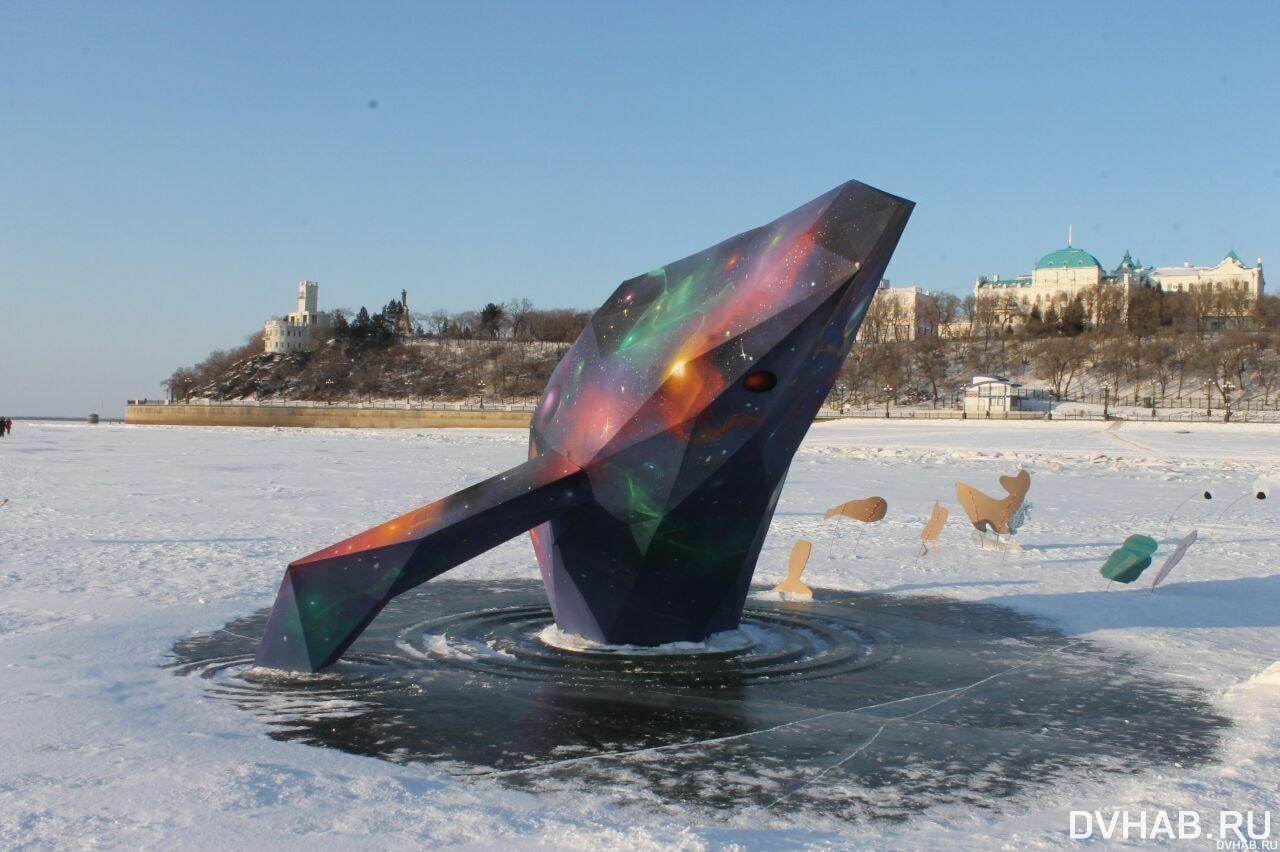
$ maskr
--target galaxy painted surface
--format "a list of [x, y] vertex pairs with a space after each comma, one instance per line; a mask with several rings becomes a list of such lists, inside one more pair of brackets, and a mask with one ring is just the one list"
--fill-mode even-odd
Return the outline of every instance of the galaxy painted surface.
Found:
[[695, 641], [737, 626], [752, 573], [792, 457], [836, 377], [914, 204], [851, 181], [769, 224], [623, 283], [601, 308], [555, 370], [533, 417], [529, 463], [293, 563], [288, 569], [258, 656], [259, 665], [312, 671], [333, 663], [389, 599], [530, 528], [545, 587], [559, 628], [600, 642], [638, 644]]
[[562, 458], [548, 454], [289, 564], [272, 610], [256, 661], [259, 666], [298, 671], [315, 671], [334, 663], [389, 601], [402, 593], [518, 535], [589, 496], [582, 471]]

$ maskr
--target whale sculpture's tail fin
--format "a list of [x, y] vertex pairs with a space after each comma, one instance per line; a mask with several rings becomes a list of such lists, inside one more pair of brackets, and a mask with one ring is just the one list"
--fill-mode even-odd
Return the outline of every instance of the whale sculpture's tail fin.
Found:
[[588, 500], [589, 486], [582, 470], [558, 454], [543, 454], [499, 475], [289, 564], [271, 612], [255, 665], [295, 671], [317, 671], [335, 662], [366, 626], [392, 598]]

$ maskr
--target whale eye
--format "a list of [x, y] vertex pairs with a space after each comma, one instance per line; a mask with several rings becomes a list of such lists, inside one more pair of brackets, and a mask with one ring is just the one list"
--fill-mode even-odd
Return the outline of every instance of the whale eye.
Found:
[[755, 393], [764, 393], [774, 388], [777, 383], [777, 376], [770, 371], [762, 370], [750, 372], [744, 377], [742, 382], [743, 386], [747, 391]]

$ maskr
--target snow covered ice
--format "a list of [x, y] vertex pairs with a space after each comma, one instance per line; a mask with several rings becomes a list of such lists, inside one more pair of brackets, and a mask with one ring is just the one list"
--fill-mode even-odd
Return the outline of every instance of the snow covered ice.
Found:
[[[0, 582], [0, 743], [0, 846], [15, 848], [98, 844], [148, 848], [300, 845], [326, 847], [553, 845], [560, 848], [866, 847], [1069, 847], [1070, 810], [1194, 810], [1214, 820], [1219, 810], [1275, 810], [1280, 784], [1280, 501], [1255, 499], [1256, 482], [1277, 482], [1280, 459], [1273, 427], [1228, 425], [851, 421], [816, 425], [796, 457], [755, 576], [765, 589], [782, 578], [795, 539], [814, 542], [805, 581], [819, 589], [889, 604], [942, 598], [1012, 611], [1091, 652], [1131, 660], [1121, 675], [1137, 684], [1172, 684], [1204, 703], [1195, 713], [1231, 722], [1214, 733], [1210, 759], [1183, 765], [1160, 752], [1161, 727], [1151, 729], [1153, 760], [1124, 775], [1086, 761], [1000, 798], [998, 771], [984, 807], [948, 801], [890, 818], [846, 820], [839, 809], [813, 808], [778, 793], [774, 807], [706, 808], [651, 794], [661, 784], [662, 752], [590, 767], [591, 785], [517, 785], [441, 763], [368, 757], [281, 736], [268, 717], [287, 718], [288, 706], [252, 713], [216, 694], [207, 678], [175, 676], [173, 648], [258, 613], [270, 604], [288, 561], [514, 465], [525, 457], [525, 434], [515, 431], [235, 430], [20, 422], [0, 449]], [[956, 479], [996, 492], [995, 479], [1023, 465], [1032, 473], [1031, 518], [1017, 536], [1022, 553], [980, 550], [956, 506], [934, 553], [917, 558], [919, 533], [936, 499], [953, 505]], [[1158, 561], [1192, 528], [1202, 536], [1160, 588], [1148, 592], [1150, 572], [1131, 587], [1107, 586], [1096, 569], [1129, 534], [1146, 533], [1161, 543]], [[452, 582], [523, 595], [538, 574], [527, 540], [519, 538], [422, 587]], [[365, 695], [341, 683], [323, 703], [307, 703], [308, 725], [333, 727], [362, 714]], [[889, 501], [888, 517], [864, 528], [821, 517], [831, 504], [874, 494]], [[884, 733], [834, 745], [833, 765], [859, 749], [893, 759]], [[715, 780], [729, 791], [766, 786], [767, 778], [723, 773]], [[479, 677], [473, 706], [481, 709], [492, 689]], [[475, 727], [474, 742], [501, 741], [498, 732]], [[774, 606], [762, 591], [749, 604]]]

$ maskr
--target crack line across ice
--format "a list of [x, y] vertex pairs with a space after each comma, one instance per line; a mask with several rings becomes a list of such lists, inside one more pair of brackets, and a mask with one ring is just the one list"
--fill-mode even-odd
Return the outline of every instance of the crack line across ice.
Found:
[[830, 711], [751, 731], [687, 742], [672, 743], [638, 749], [612, 751], [564, 759], [522, 768], [476, 773], [473, 777], [501, 777], [545, 771], [579, 763], [600, 760], [623, 759], [634, 756], [705, 745], [712, 745], [767, 734], [793, 726], [843, 715], [849, 715], [890, 706], [900, 703], [939, 696], [943, 697], [926, 707], [887, 722], [865, 743], [855, 751], [814, 778], [770, 804], [770, 808], [849, 760], [870, 745], [888, 725], [896, 721], [903, 721], [939, 706], [949, 700], [988, 681], [1033, 664], [1049, 654], [1062, 652], [1086, 640], [1080, 639], [1066, 645], [1046, 651], [1023, 663], [1001, 671], [964, 686], [915, 695], [848, 709]]
[[967, 685], [938, 693], [932, 693], [913, 697], [924, 698], [941, 694], [946, 695], [937, 701], [903, 716], [886, 720], [866, 741], [844, 757], [767, 805], [765, 810], [770, 810], [787, 799], [820, 780], [828, 774], [844, 765], [870, 747], [890, 725], [903, 722], [937, 707], [989, 681], [1038, 663], [1045, 656], [1062, 652], [1086, 640], [1079, 639], [1066, 645], [1046, 651], [1024, 662], [993, 674]]

